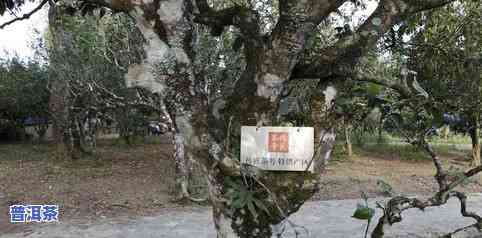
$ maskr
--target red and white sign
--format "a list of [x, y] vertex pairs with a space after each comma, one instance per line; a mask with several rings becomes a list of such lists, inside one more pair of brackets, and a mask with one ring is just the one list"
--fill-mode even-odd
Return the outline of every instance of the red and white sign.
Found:
[[313, 167], [312, 161], [314, 150], [314, 131], [312, 127], [266, 127], [242, 126], [241, 131], [241, 163], [248, 164], [258, 167], [265, 170], [305, 171], [312, 171]]

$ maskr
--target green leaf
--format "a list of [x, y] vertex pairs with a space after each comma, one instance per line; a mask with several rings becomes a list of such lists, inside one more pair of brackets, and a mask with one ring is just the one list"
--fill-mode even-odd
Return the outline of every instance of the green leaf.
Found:
[[244, 206], [243, 202], [244, 203], [243, 199], [239, 198], [238, 199], [234, 199], [231, 204], [232, 207], [238, 209], [240, 209], [244, 207]]
[[386, 182], [380, 179], [377, 180], [377, 185], [380, 190], [387, 195], [390, 196], [394, 195], [394, 190], [392, 186]]
[[352, 217], [357, 219], [364, 220], [370, 220], [374, 215], [375, 214], [375, 210], [372, 208], [366, 206], [362, 206], [360, 204], [357, 209], [355, 211]]
[[367, 86], [367, 94], [371, 96], [378, 96], [380, 92], [381, 89], [379, 85], [373, 83], [369, 83]]
[[228, 177], [225, 181], [228, 186], [234, 189], [239, 190], [239, 188], [240, 186], [231, 179], [229, 178]]
[[253, 197], [253, 201], [257, 207], [264, 211], [264, 212], [270, 216], [271, 216], [271, 215], [268, 209], [262, 201], [258, 199], [254, 198]]
[[248, 209], [255, 219], [259, 216], [258, 215], [255, 208], [253, 203], [252, 202], [252, 201], [248, 202], [247, 205]]

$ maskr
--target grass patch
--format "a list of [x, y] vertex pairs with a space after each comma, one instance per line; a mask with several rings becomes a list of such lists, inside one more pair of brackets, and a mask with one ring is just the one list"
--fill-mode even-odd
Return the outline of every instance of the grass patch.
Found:
[[346, 161], [350, 159], [345, 148], [345, 144], [341, 142], [336, 142], [331, 154], [330, 162], [341, 162]]
[[48, 144], [43, 144], [21, 143], [16, 143], [14, 144], [0, 144], [0, 160], [45, 160], [53, 157], [53, 146]]
[[446, 144], [471, 144], [471, 140], [469, 136], [465, 135], [451, 135], [446, 140], [440, 137], [433, 137], [428, 140], [432, 143], [434, 143], [441, 144], [439, 143]]
[[393, 158], [397, 158], [401, 160], [410, 161], [421, 161], [426, 160], [431, 158], [426, 153], [419, 148], [415, 147], [411, 145], [399, 144], [369, 144], [362, 147], [356, 147], [355, 150], [365, 154], [369, 154], [388, 155]]
[[[353, 135], [353, 143], [358, 145], [373, 144], [373, 143], [378, 144], [383, 144], [387, 143], [394, 142], [400, 143], [405, 141], [405, 138], [401, 137], [397, 135], [391, 134], [384, 132], [381, 137], [375, 133], [370, 134], [370, 133], [363, 134], [362, 136], [358, 137], [355, 135]], [[466, 144], [471, 144], [471, 140], [469, 136], [460, 134], [455, 135], [451, 135], [446, 139], [442, 138], [438, 136], [433, 136], [427, 139], [429, 142], [435, 144], [459, 144], [457, 145]]]
[[120, 148], [128, 148], [134, 146], [158, 144], [161, 144], [170, 143], [170, 140], [164, 136], [132, 136], [134, 137], [130, 138], [129, 143], [123, 138], [107, 139], [102, 140], [102, 144], [105, 144], [114, 146]]
[[353, 138], [352, 143], [355, 145], [362, 146], [362, 147], [369, 144], [381, 144], [400, 143], [404, 143], [406, 140], [398, 135], [385, 132], [384, 131], [381, 135], [381, 136], [377, 133], [366, 133], [362, 135], [356, 135], [356, 133], [353, 134], [352, 137]]
[[[431, 160], [430, 156], [421, 148], [408, 144], [367, 144], [363, 146], [354, 146], [355, 153], [363, 154], [367, 155], [374, 154], [380, 155], [384, 157], [389, 156], [393, 158], [397, 158], [401, 160], [410, 161], [416, 161]], [[436, 153], [440, 156], [447, 156], [460, 155], [460, 153], [469, 153], [469, 151], [463, 150], [455, 145], [435, 144], [433, 147]]]

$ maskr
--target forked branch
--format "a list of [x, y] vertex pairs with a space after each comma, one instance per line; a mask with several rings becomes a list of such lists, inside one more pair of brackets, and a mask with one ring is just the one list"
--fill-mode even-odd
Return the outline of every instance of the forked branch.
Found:
[[20, 21], [28, 19], [34, 14], [43, 8], [49, 1], [50, 0], [42, 0], [39, 5], [29, 12], [24, 14], [20, 17], [17, 17], [0, 25], [0, 29], [2, 29], [9, 25], [10, 25], [18, 21]]

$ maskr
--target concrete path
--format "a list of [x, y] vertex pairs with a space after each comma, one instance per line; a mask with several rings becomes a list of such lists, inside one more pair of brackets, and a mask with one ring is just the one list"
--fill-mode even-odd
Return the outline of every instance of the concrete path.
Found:
[[[31, 238], [212, 238], [216, 237], [211, 218], [211, 212], [209, 208], [199, 207], [193, 207], [173, 210], [157, 216], [132, 219], [99, 220], [88, 223], [71, 223], [61, 222], [57, 224], [46, 224], [36, 228], [27, 234], [14, 234], [0, 235], [0, 238], [18, 238], [22, 237]], [[305, 204], [301, 210], [290, 219], [296, 224], [306, 227], [310, 233], [303, 232], [301, 237], [320, 238], [362, 238], [365, 226], [364, 222], [351, 218], [358, 200], [339, 200], [335, 201], [310, 202]], [[439, 235], [473, 223], [471, 219], [462, 218], [459, 212], [459, 206], [456, 200], [452, 199], [447, 205], [437, 208], [430, 208], [423, 212], [413, 210], [405, 213], [404, 220], [400, 223], [388, 228], [386, 237], [399, 238], [435, 237]], [[482, 195], [472, 195], [468, 201], [468, 205], [471, 210], [482, 214]], [[284, 237], [294, 237], [292, 230], [287, 227], [287, 232]], [[377, 216], [381, 214], [379, 210]]]

